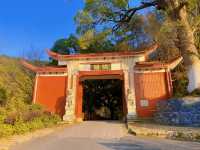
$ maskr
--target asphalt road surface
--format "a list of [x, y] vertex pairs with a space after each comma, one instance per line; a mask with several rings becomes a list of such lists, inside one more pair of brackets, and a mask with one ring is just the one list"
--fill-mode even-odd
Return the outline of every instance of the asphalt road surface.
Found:
[[124, 124], [118, 122], [100, 121], [90, 121], [86, 122], [61, 129], [51, 134], [44, 137], [36, 138], [24, 143], [15, 145], [10, 150], [200, 150], [200, 143], [190, 142], [175, 141], [163, 139], [151, 138], [146, 138], [128, 135]]

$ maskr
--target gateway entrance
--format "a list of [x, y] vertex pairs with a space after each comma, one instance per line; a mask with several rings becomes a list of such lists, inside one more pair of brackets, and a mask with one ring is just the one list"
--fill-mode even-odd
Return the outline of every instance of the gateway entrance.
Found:
[[86, 80], [82, 82], [83, 86], [83, 99], [82, 108], [83, 116], [83, 120], [122, 120], [125, 118], [126, 114], [125, 101], [124, 99], [123, 80], [117, 79], [93, 79], [91, 80]]
[[[119, 119], [124, 118], [129, 122], [133, 121], [139, 117], [146, 118], [152, 117], [156, 110], [156, 106], [158, 101], [167, 99], [172, 96], [172, 83], [170, 71], [173, 69], [181, 62], [182, 58], [178, 57], [166, 63], [158, 62], [148, 62], [148, 55], [156, 50], [158, 46], [156, 43], [151, 46], [139, 51], [129, 51], [93, 54], [82, 54], [64, 55], [48, 51], [50, 57], [58, 61], [58, 66], [52, 66], [40, 67], [34, 66], [22, 60], [23, 65], [36, 73], [35, 83], [33, 95], [33, 103], [41, 104], [50, 112], [59, 114], [64, 120], [68, 122], [99, 119]], [[89, 80], [96, 80], [92, 82], [113, 82], [119, 83], [118, 90], [113, 87], [109, 87], [112, 89], [105, 90], [108, 85], [114, 85], [112, 84], [103, 84], [103, 89], [92, 90], [90, 87], [87, 92], [87, 84], [89, 84]], [[112, 90], [117, 92], [112, 95]], [[108, 92], [112, 96], [105, 95]], [[116, 100], [112, 101], [113, 96]], [[89, 93], [94, 95], [92, 96], [88, 95]], [[99, 95], [98, 91], [102, 91]]]

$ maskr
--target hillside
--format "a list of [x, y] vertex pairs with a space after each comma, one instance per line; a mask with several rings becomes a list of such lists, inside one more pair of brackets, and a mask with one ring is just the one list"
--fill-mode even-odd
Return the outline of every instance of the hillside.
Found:
[[32, 74], [26, 70], [21, 65], [19, 61], [19, 59], [7, 57], [5, 56], [0, 56], [0, 102], [1, 106], [3, 104], [10, 103], [13, 101], [18, 101], [18, 100], [30, 103], [31, 102], [33, 85], [33, 74]]
[[34, 75], [23, 67], [20, 63], [19, 59], [4, 56], [0, 56], [0, 139], [3, 137], [34, 131], [34, 130], [52, 126], [56, 124], [60, 121], [60, 117], [56, 115], [51, 114], [47, 112], [40, 106], [35, 104], [31, 104], [33, 87], [33, 80]]

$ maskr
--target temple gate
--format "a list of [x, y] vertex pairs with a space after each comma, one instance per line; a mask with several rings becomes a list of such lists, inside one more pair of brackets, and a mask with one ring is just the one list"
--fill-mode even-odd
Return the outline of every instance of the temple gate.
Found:
[[[64, 75], [66, 77], [63, 81], [64, 85], [54, 83], [53, 86], [58, 89], [65, 89], [65, 103], [61, 106], [65, 111], [63, 116], [62, 114], [63, 120], [70, 121], [76, 120], [81, 121], [83, 118], [82, 112], [83, 94], [82, 81], [89, 79], [118, 79], [123, 80], [124, 96], [124, 108], [126, 108], [126, 114], [125, 118], [129, 121], [133, 121], [139, 117], [151, 117], [155, 111], [157, 100], [164, 100], [168, 98], [172, 95], [172, 83], [170, 73], [170, 69], [172, 69], [180, 62], [182, 58], [178, 58], [170, 62], [165, 64], [158, 62], [146, 62], [149, 54], [156, 50], [157, 45], [152, 45], [152, 46], [142, 51], [136, 52], [116, 52], [108, 53], [86, 54], [61, 55], [48, 50], [49, 56], [58, 61], [58, 65], [62, 67], [53, 68], [37, 67], [31, 65], [24, 61], [22, 61], [23, 65], [37, 73], [35, 83], [36, 83], [35, 88], [34, 94], [39, 96], [34, 102], [44, 105], [48, 108], [55, 107], [55, 104], [51, 105], [51, 101], [58, 101], [57, 97], [51, 98], [54, 93], [46, 92], [49, 93], [49, 99], [42, 99], [42, 94], [38, 95], [39, 90], [40, 91], [42, 90], [38, 86], [39, 82], [46, 79], [37, 80], [39, 75], [40, 77], [42, 72], [46, 74], [46, 76], [56, 74], [56, 76]], [[152, 93], [147, 90], [152, 91], [152, 87], [158, 92], [153, 95], [149, 95]], [[46, 109], [52, 112], [57, 113], [54, 109]], [[155, 78], [159, 77], [161, 79], [156, 82]], [[148, 79], [147, 80], [146, 75], [149, 75]], [[53, 82], [54, 79], [49, 79]], [[45, 89], [43, 89], [45, 93]]]

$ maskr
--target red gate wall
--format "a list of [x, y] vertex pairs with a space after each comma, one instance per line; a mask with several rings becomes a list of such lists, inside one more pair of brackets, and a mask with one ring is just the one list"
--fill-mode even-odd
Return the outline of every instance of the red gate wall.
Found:
[[[156, 111], [156, 105], [158, 101], [163, 100], [167, 100], [170, 96], [171, 98], [172, 90], [171, 81], [170, 77], [171, 77], [169, 73], [167, 72], [159, 72], [153, 73], [149, 72], [151, 73], [135, 73], [134, 77], [136, 97], [136, 106], [138, 117], [146, 118], [153, 117], [153, 115]], [[141, 106], [141, 100], [148, 101], [148, 106]]]
[[40, 104], [44, 107], [47, 111], [55, 113], [61, 116], [62, 118], [65, 113], [66, 96], [67, 80], [67, 76], [39, 76], [36, 78], [35, 93], [36, 91], [34, 98], [33, 98], [35, 103]]

